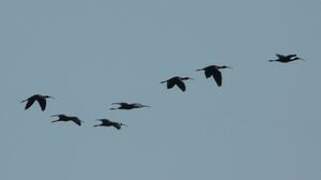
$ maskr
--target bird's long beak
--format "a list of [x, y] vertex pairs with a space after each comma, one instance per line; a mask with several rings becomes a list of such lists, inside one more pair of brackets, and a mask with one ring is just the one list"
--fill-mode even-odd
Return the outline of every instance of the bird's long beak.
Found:
[[110, 104], [112, 105], [120, 105], [121, 103], [122, 102], [119, 102], [115, 103]]
[[226, 66], [226, 68], [230, 69], [234, 69], [230, 66]]
[[58, 117], [60, 115], [56, 114], [58, 115], [52, 115], [49, 117]]
[[49, 96], [49, 98], [53, 99], [57, 99], [55, 97], [51, 96]]
[[199, 71], [203, 71], [203, 69], [196, 69], [197, 73]]
[[122, 122], [122, 126], [128, 127], [128, 125], [127, 124], [123, 124]]

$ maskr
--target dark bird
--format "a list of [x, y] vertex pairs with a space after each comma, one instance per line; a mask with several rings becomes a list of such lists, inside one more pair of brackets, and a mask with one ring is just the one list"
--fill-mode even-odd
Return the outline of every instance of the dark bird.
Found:
[[27, 102], [25, 107], [25, 111], [26, 110], [31, 107], [34, 103], [36, 100], [40, 106], [42, 111], [45, 111], [46, 107], [46, 99], [50, 99], [48, 98], [55, 99], [51, 96], [45, 95], [36, 94], [32, 96], [27, 99], [26, 99], [20, 102], [22, 103]]
[[81, 121], [78, 117], [74, 116], [68, 116], [64, 114], [56, 114], [58, 115], [53, 115], [50, 117], [58, 117], [58, 120], [51, 121], [52, 123], [60, 121], [65, 121], [63, 122], [71, 121], [78, 125], [78, 126], [82, 126], [81, 125], [83, 121]]
[[299, 57], [298, 58], [296, 54], [292, 54], [286, 55], [276, 54], [277, 58], [278, 59], [273, 60], [269, 60], [269, 62], [274, 62], [287, 63], [297, 60], [303, 60], [303, 61], [305, 60]]
[[161, 82], [163, 85], [163, 83], [167, 83], [167, 89], [171, 89], [172, 88], [176, 85], [178, 87], [184, 92], [186, 91], [186, 87], [184, 81], [187, 80], [193, 80], [193, 78], [187, 77], [182, 77], [176, 76], [174, 77], [173, 77], [167, 80]]
[[137, 109], [139, 108], [150, 107], [152, 106], [145, 105], [138, 103], [131, 103], [122, 102], [118, 103], [112, 103], [112, 105], [118, 105], [120, 106], [116, 108], [112, 107], [114, 108], [110, 108], [110, 110], [118, 110], [116, 109], [125, 110]]
[[93, 126], [96, 127], [111, 127], [111, 126], [119, 130], [120, 130], [122, 126], [128, 126], [125, 124], [121, 123], [112, 121], [108, 119], [98, 119], [96, 120], [101, 121], [101, 124], [95, 125]]
[[207, 79], [211, 77], [213, 77], [213, 79], [214, 79], [216, 83], [219, 87], [222, 86], [222, 74], [220, 70], [220, 69], [224, 69], [228, 68], [231, 69], [231, 67], [227, 66], [210, 65], [210, 66], [205, 67], [201, 69], [197, 69], [196, 71], [204, 71], [205, 75], [205, 76]]

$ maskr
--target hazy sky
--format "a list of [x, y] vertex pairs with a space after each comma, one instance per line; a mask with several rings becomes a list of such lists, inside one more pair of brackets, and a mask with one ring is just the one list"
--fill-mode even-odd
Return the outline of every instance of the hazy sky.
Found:
[[[0, 0], [0, 80], [1, 84], [0, 105], [0, 180], [32, 179], [59, 180], [104, 180], [108, 179], [119, 180], [133, 179], [142, 180], [216, 180], [321, 180], [321, 74], [320, 70], [321, 24], [321, 0], [215, 0], [153, 0], [54, 0]], [[203, 74], [194, 70], [212, 64], [231, 65], [233, 69], [223, 71], [224, 80], [223, 87], [218, 88], [212, 80], [206, 80]], [[37, 105], [26, 111], [19, 102], [35, 93], [48, 94], [57, 98], [48, 102], [47, 110], [42, 113]], [[176, 89], [168, 90], [159, 82], [175, 75], [195, 77], [194, 81], [188, 82], [186, 94]], [[120, 101], [137, 102], [153, 106], [152, 108], [129, 111], [108, 111], [109, 104]], [[61, 113], [79, 116], [85, 122], [82, 128], [70, 123], [50, 123], [50, 115]], [[287, 64], [269, 63], [268, 59], [274, 58], [275, 53], [296, 53], [307, 61]], [[112, 128], [92, 128], [97, 118], [107, 118], [129, 124], [120, 131]]]

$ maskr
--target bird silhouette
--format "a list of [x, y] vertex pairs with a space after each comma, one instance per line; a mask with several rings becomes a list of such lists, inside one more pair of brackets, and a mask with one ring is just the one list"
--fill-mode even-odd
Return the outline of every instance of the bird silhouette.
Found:
[[111, 126], [119, 130], [123, 127], [121, 126], [128, 126], [125, 124], [121, 123], [112, 121], [108, 119], [98, 119], [96, 120], [101, 121], [101, 124], [94, 125], [94, 127], [111, 127]]
[[229, 66], [224, 66], [226, 65], [221, 66], [215, 65], [211, 65], [200, 69], [195, 70], [198, 71], [204, 71], [205, 76], [207, 79], [211, 77], [213, 77], [213, 78], [215, 81], [217, 85], [217, 86], [221, 87], [222, 85], [222, 74], [220, 70], [220, 69], [224, 69], [228, 68], [231, 69], [231, 67]]
[[193, 78], [187, 77], [182, 77], [176, 76], [174, 77], [173, 77], [167, 80], [161, 82], [161, 84], [166, 83], [167, 83], [167, 89], [170, 89], [174, 87], [175, 85], [184, 92], [186, 91], [186, 86], [184, 82], [184, 81], [189, 80], [193, 80]]
[[298, 60], [300, 60], [304, 61], [304, 59], [300, 58], [299, 56], [298, 58], [296, 54], [292, 54], [286, 55], [276, 54], [277, 58], [278, 59], [270, 60], [268, 61], [270, 62], [274, 62], [287, 63]]
[[60, 121], [65, 121], [63, 122], [71, 121], [78, 125], [78, 126], [82, 126], [81, 125], [83, 121], [81, 121], [78, 117], [74, 116], [68, 116], [64, 114], [56, 114], [58, 115], [53, 115], [50, 117], [58, 117], [58, 119], [50, 122], [52, 122], [52, 123]]
[[34, 103], [36, 100], [40, 106], [42, 111], [45, 111], [47, 102], [46, 104], [47, 99], [52, 98], [50, 99], [55, 99], [51, 96], [45, 95], [36, 94], [20, 102], [23, 103], [27, 102], [25, 106], [25, 110], [29, 109]]
[[115, 107], [110, 108], [110, 110], [118, 110], [116, 109], [123, 110], [128, 110], [142, 108], [146, 107], [150, 107], [152, 106], [145, 105], [138, 103], [130, 103], [124, 102], [121, 102], [117, 103], [112, 103], [112, 105], [118, 105], [120, 106], [115, 108]]

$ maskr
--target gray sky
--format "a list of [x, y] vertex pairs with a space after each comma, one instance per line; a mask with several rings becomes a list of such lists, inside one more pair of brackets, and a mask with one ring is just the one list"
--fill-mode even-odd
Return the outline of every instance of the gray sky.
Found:
[[[321, 176], [321, 111], [320, 54], [321, 40], [321, 2], [317, 0], [245, 0], [241, 1], [221, 0], [214, 1], [166, 0], [159, 1], [145, 0], [95, 0], [65, 0], [45, 1], [1, 0], [0, 5], [0, 80], [1, 84], [0, 167], [0, 179], [8, 180], [27, 179], [65, 180], [112, 179], [117, 180], [132, 179], [175, 180], [179, 179], [190, 180], [200, 179], [241, 180], [319, 180]], [[204, 75], [194, 70], [210, 64], [230, 64], [234, 69], [223, 71], [224, 80], [222, 88], [218, 88], [211, 80], [205, 80]], [[49, 94], [57, 98], [48, 103], [47, 111], [42, 113], [37, 105], [26, 112], [19, 102], [35, 93]], [[192, 76], [197, 80], [187, 83], [187, 93], [182, 93], [176, 89], [167, 90], [159, 82], [175, 75]], [[119, 111], [108, 111], [108, 105], [118, 101], [141, 102], [154, 108], [127, 112]], [[70, 123], [50, 124], [50, 115], [58, 113], [76, 115], [86, 122], [82, 128]], [[95, 119], [106, 117], [126, 123], [130, 126], [120, 131], [110, 128], [92, 128]], [[268, 59], [274, 58], [275, 53], [296, 53], [308, 61], [288, 64], [268, 63]]]

